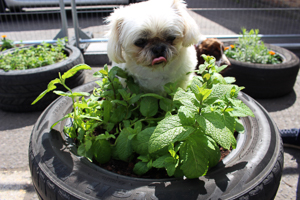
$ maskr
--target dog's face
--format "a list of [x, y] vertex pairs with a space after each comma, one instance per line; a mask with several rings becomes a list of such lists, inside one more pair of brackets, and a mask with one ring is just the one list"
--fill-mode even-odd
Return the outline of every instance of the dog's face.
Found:
[[108, 54], [109, 58], [116, 63], [133, 62], [140, 66], [148, 67], [152, 67], [152, 68], [164, 66], [180, 53], [181, 48], [187, 47], [197, 42], [199, 37], [198, 27], [193, 19], [188, 15], [184, 2], [177, 0], [151, 0], [149, 1], [135, 4], [115, 10], [107, 20], [109, 23], [110, 33], [109, 31]]

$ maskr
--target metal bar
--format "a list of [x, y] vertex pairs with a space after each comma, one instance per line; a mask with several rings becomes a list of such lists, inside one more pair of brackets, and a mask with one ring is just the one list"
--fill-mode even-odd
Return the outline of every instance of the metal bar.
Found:
[[[258, 34], [258, 37], [265, 38], [295, 38], [299, 37], [300, 39], [300, 34], [278, 34], [270, 35]], [[209, 38], [227, 39], [234, 39], [239, 38], [244, 36], [240, 35], [204, 35], [204, 37]]]
[[188, 8], [189, 10], [196, 11], [287, 11], [296, 10], [294, 11], [300, 10], [300, 8]]
[[[14, 44], [26, 44], [28, 45], [39, 44], [43, 42], [50, 43], [55, 43], [58, 41], [56, 40], [34, 40], [32, 41], [15, 41]], [[97, 43], [108, 42], [108, 38], [94, 38], [92, 39], [83, 39], [79, 40], [79, 43]], [[287, 48], [300, 48], [300, 43], [270, 43], [273, 45], [282, 47]], [[0, 44], [3, 44], [1, 41]], [[221, 39], [223, 38], [218, 38]]]
[[68, 30], [67, 19], [66, 15], [65, 6], [63, 0], [59, 0], [60, 8], [60, 15], [61, 19], [62, 27], [60, 31], [54, 38], [54, 40], [58, 38], [60, 38], [67, 37], [68, 39]]
[[75, 35], [76, 47], [79, 48], [79, 33], [78, 20], [77, 16], [76, 5], [75, 0], [71, 0], [72, 14], [73, 23]]

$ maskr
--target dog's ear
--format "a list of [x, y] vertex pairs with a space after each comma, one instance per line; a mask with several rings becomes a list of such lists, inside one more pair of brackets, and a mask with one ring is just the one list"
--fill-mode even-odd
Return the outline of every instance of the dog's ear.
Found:
[[107, 33], [108, 39], [107, 52], [109, 59], [117, 63], [122, 63], [126, 62], [122, 54], [122, 46], [120, 38], [120, 35], [122, 30], [122, 26], [124, 19], [121, 14], [117, 11], [116, 11], [110, 15], [106, 20], [107, 23], [108, 21], [109, 32]]
[[183, 46], [186, 47], [187, 47], [193, 44], [197, 44], [200, 39], [200, 35], [199, 28], [195, 21], [190, 15], [187, 11], [186, 5], [184, 1], [180, 0], [173, 0], [173, 2], [172, 7], [177, 10], [179, 15], [183, 18], [184, 30]]

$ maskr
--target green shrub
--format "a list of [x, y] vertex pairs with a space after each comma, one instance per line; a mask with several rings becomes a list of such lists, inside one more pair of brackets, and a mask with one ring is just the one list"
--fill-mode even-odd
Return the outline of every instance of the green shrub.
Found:
[[63, 50], [65, 45], [65, 40], [58, 40], [56, 45], [46, 43], [42, 43], [41, 45], [19, 48], [15, 48], [17, 49], [11, 53], [4, 54], [0, 54], [0, 69], [3, 69], [4, 71], [15, 70], [22, 70], [36, 68], [53, 64], [61, 61], [66, 58]]
[[233, 45], [228, 46], [230, 47], [225, 47], [225, 51], [224, 52], [227, 57], [230, 58], [234, 59], [238, 61], [251, 63], [268, 64], [277, 64], [282, 62], [281, 57], [275, 52], [270, 50], [265, 46], [263, 41], [260, 40], [262, 39], [258, 36], [259, 30], [256, 29], [255, 32], [253, 29], [248, 32], [246, 29], [242, 29], [242, 34], [243, 36], [239, 38], [238, 42], [237, 42]]
[[[167, 96], [162, 96], [152, 93], [141, 93], [139, 86], [135, 84], [133, 78], [120, 68], [114, 67], [110, 70], [106, 67], [93, 75], [103, 79], [96, 82], [100, 88], [95, 88], [92, 94], [84, 92], [74, 92], [65, 85], [65, 80], [74, 75], [77, 71], [91, 68], [86, 65], [78, 65], [49, 83], [47, 89], [32, 103], [34, 104], [47, 93], [56, 89], [56, 84], [61, 84], [70, 92], [54, 91], [58, 95], [71, 97], [73, 102], [73, 111], [51, 126], [54, 127], [58, 122], [68, 118], [72, 118], [73, 126], [64, 128], [65, 134], [76, 142], [78, 155], [83, 156], [90, 160], [105, 163], [112, 159], [130, 162], [139, 159], [133, 169], [134, 173], [141, 175], [153, 168], [164, 168], [169, 176], [195, 178], [205, 175], [208, 169], [218, 163], [220, 159], [220, 151], [219, 146], [228, 149], [236, 147], [235, 131], [242, 133], [244, 129], [239, 117], [254, 116], [252, 112], [241, 100], [237, 99], [238, 94], [242, 87], [231, 84], [236, 79], [228, 77], [224, 78], [218, 73], [227, 66], [215, 66], [215, 58], [204, 55], [205, 63], [199, 66], [198, 74], [202, 76], [194, 76], [187, 89], [177, 88], [176, 83], [169, 83], [164, 86]], [[117, 77], [125, 78], [128, 85], [124, 88]]]

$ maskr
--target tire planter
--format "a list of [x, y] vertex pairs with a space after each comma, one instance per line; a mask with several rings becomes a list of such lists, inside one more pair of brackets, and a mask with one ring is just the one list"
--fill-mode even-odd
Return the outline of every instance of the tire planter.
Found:
[[[278, 189], [282, 173], [283, 165], [283, 149], [281, 140], [278, 129], [263, 107], [250, 97], [241, 92], [238, 98], [250, 107], [255, 115], [255, 118], [250, 117], [240, 118], [245, 127], [245, 133], [238, 136], [237, 141], [237, 148], [230, 153], [223, 161], [208, 171], [207, 175], [198, 179], [192, 179], [184, 180], [180, 178], [158, 179], [150, 179], [134, 178], [116, 174], [101, 168], [91, 163], [85, 158], [77, 156], [67, 147], [68, 143], [64, 138], [63, 128], [67, 121], [61, 122], [50, 132], [50, 126], [72, 110], [72, 105], [71, 100], [65, 97], [60, 97], [44, 110], [34, 126], [30, 140], [29, 149], [29, 163], [33, 184], [39, 197], [44, 200], [49, 199], [87, 199], [91, 200], [100, 199], [168, 199], [245, 199], [266, 200], [274, 198]], [[89, 92], [97, 85], [94, 83], [89, 83], [74, 89], [77, 91], [84, 91]]]
[[[258, 64], [242, 62], [229, 58], [231, 65], [225, 70], [221, 74], [224, 76], [231, 76], [236, 78], [236, 84], [240, 86], [244, 86], [245, 88], [243, 91], [249, 95], [254, 98], [273, 98], [283, 96], [293, 91], [293, 87], [295, 83], [299, 69], [300, 65], [299, 58], [295, 54], [288, 50], [280, 47], [268, 44], [265, 44], [269, 49], [279, 54], [283, 57], [283, 63], [274, 65], [270, 64]], [[229, 46], [230, 44], [234, 44], [234, 42], [225, 42], [225, 46]]]
[[[64, 50], [68, 57], [64, 60], [58, 63], [38, 68], [33, 69], [21, 70], [14, 70], [6, 72], [0, 69], [0, 109], [7, 111], [21, 112], [38, 111], [44, 110], [54, 99], [59, 97], [53, 93], [49, 93], [35, 105], [31, 105], [37, 96], [46, 89], [49, 82], [54, 79], [59, 77], [58, 76], [59, 71], [62, 74], [67, 71], [74, 66], [78, 64], [84, 63], [83, 57], [79, 49], [75, 47], [67, 45]], [[66, 84], [71, 88], [78, 86], [83, 84], [85, 78], [84, 71], [80, 71], [68, 80], [67, 78]], [[11, 49], [1, 53], [13, 52], [15, 49]], [[58, 87], [58, 89], [63, 90], [63, 88]]]

